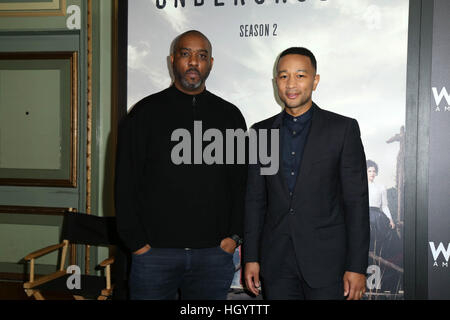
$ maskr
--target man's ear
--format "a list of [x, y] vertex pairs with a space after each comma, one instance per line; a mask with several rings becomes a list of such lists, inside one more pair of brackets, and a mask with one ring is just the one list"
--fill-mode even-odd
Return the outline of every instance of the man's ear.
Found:
[[314, 80], [313, 87], [313, 91], [315, 91], [320, 81], [320, 75], [318, 74], [316, 74]]
[[212, 68], [214, 63], [214, 59], [212, 56], [210, 62], [211, 60], [211, 70]]
[[174, 58], [173, 53], [172, 55], [171, 53], [170, 58], [171, 63], [173, 66]]

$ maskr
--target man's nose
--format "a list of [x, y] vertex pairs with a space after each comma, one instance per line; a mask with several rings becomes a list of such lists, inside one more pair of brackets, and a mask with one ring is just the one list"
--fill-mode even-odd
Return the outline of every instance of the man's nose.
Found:
[[192, 66], [198, 66], [198, 59], [197, 55], [194, 54], [190, 56], [189, 61], [189, 65]]
[[286, 84], [286, 87], [289, 88], [294, 88], [296, 84], [294, 77], [288, 77]]

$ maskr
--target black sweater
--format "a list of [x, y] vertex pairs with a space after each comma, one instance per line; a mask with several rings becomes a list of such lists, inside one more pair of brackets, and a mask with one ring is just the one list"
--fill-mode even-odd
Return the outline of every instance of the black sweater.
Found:
[[[180, 142], [171, 140], [172, 132], [179, 128], [184, 128], [191, 133], [192, 150], [194, 143], [194, 121], [202, 121], [203, 132], [210, 128], [219, 129], [223, 134], [225, 146], [225, 129], [246, 129], [245, 120], [237, 107], [206, 90], [195, 96], [182, 93], [174, 85], [167, 89], [147, 97], [138, 102], [122, 122], [119, 128], [115, 178], [115, 203], [118, 232], [129, 249], [135, 251], [147, 244], [153, 247], [180, 248], [200, 248], [217, 246], [223, 238], [236, 234], [242, 237], [245, 190], [247, 165], [205, 164], [185, 164], [175, 165], [171, 159], [172, 148]], [[191, 152], [191, 163], [194, 163], [194, 153]], [[209, 142], [203, 142], [203, 149]]]

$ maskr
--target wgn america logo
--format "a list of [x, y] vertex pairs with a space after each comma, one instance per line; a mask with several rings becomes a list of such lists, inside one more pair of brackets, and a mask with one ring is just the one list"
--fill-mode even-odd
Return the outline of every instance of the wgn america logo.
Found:
[[[448, 111], [450, 111], [450, 96], [446, 88], [447, 87], [442, 87], [439, 93], [437, 87], [432, 87], [432, 90], [436, 105], [435, 110], [435, 112]], [[440, 106], [443, 99], [444, 97], [448, 105], [446, 105]]]
[[[450, 241], [448, 244], [447, 248], [445, 248], [444, 243], [440, 242], [436, 249], [436, 247], [435, 242], [430, 241], [429, 244], [434, 261], [433, 266], [433, 267], [437, 267], [448, 268], [448, 264], [450, 256]], [[443, 259], [439, 257], [442, 255]]]

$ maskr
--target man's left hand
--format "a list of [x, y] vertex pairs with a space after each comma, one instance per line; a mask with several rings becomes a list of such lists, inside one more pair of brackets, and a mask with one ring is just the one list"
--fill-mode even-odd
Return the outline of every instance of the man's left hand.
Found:
[[363, 274], [352, 272], [346, 271], [343, 278], [344, 284], [344, 296], [347, 296], [347, 300], [357, 300], [361, 299], [365, 291], [366, 285], [366, 276]]
[[236, 242], [232, 239], [229, 236], [221, 241], [220, 246], [223, 250], [231, 254], [233, 254], [236, 248]]

